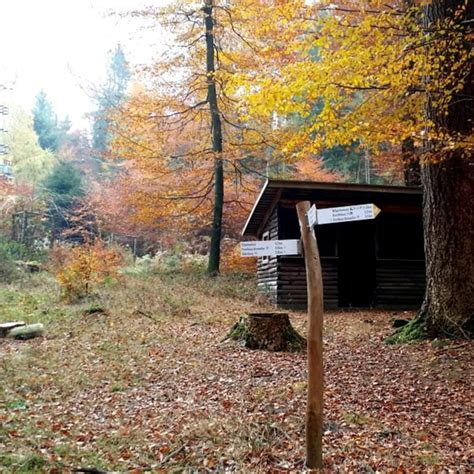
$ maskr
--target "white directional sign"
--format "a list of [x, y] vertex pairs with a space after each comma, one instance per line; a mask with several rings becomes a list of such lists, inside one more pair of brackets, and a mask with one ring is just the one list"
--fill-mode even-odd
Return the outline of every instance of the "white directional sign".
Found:
[[295, 255], [299, 255], [299, 240], [270, 240], [266, 241], [251, 241], [241, 242], [241, 257], [257, 257], [272, 256]]
[[326, 224], [373, 219], [382, 211], [374, 204], [364, 204], [362, 205], [345, 206], [322, 209], [318, 209], [313, 205], [307, 213], [308, 223], [309, 226]]
[[315, 205], [313, 205], [310, 209], [307, 214], [308, 223], [309, 227], [313, 227], [317, 222], [318, 218], [317, 217], [317, 210]]

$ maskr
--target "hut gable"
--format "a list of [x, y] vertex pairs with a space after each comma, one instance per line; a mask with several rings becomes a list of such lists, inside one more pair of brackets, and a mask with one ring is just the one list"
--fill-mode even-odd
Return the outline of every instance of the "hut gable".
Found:
[[[253, 236], [260, 240], [293, 239], [300, 237], [299, 225], [296, 213], [296, 202], [308, 200], [320, 208], [373, 203], [383, 211], [374, 221], [364, 221], [316, 226], [316, 232], [323, 274], [325, 306], [330, 307], [388, 307], [407, 308], [419, 305], [424, 291], [424, 271], [423, 238], [421, 220], [421, 190], [417, 188], [333, 183], [322, 183], [295, 181], [270, 180], [265, 183], [243, 230], [243, 237]], [[259, 288], [278, 306], [289, 308], [306, 308], [306, 278], [303, 258], [299, 256], [259, 258], [257, 271]]]

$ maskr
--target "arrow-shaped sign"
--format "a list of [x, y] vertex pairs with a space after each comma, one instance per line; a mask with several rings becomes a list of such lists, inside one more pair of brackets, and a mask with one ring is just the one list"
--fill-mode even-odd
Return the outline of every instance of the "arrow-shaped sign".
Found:
[[307, 213], [308, 225], [311, 227], [315, 225], [329, 224], [373, 219], [382, 211], [374, 204], [361, 204], [363, 205], [345, 206], [321, 209], [317, 209], [314, 204]]
[[278, 240], [256, 241], [251, 241], [241, 242], [241, 257], [255, 257], [274, 256], [293, 255], [297, 255], [300, 253], [299, 248], [299, 240], [293, 239], [289, 240]]

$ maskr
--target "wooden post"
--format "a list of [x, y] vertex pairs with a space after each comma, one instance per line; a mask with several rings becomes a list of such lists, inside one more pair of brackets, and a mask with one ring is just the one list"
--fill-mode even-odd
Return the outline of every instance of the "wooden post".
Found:
[[296, 207], [299, 221], [303, 245], [307, 280], [308, 308], [307, 350], [308, 366], [308, 378], [306, 424], [306, 466], [311, 469], [323, 469], [322, 450], [323, 418], [323, 344], [322, 338], [323, 320], [323, 287], [321, 266], [315, 233], [313, 229], [308, 227], [307, 213], [311, 207], [309, 201], [298, 202]]

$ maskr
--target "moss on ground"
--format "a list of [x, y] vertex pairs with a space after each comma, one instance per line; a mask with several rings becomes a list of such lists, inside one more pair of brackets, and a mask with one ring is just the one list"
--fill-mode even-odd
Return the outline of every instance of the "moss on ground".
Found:
[[407, 343], [419, 341], [426, 339], [428, 336], [427, 332], [426, 319], [426, 315], [420, 312], [419, 314], [405, 325], [398, 329], [391, 335], [386, 338], [385, 341], [388, 344]]

